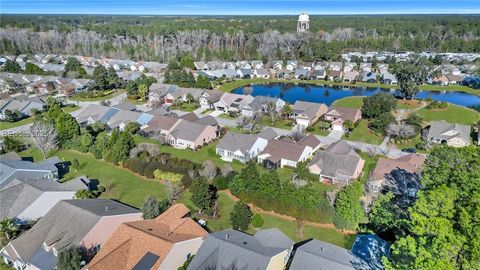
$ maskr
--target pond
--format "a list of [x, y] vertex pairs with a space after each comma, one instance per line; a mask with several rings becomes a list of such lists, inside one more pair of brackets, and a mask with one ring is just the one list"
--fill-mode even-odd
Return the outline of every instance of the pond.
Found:
[[[292, 104], [297, 100], [323, 103], [330, 105], [338, 99], [351, 96], [369, 96], [379, 92], [390, 93], [399, 97], [399, 91], [395, 89], [373, 88], [356, 87], [330, 86], [306, 84], [280, 83], [271, 83], [269, 84], [257, 84], [251, 86], [252, 90], [250, 94], [254, 96], [267, 96], [278, 97]], [[423, 99], [430, 98], [434, 100], [447, 102], [467, 107], [480, 109], [480, 96], [470, 94], [461, 92], [447, 91], [443, 92], [435, 91], [421, 91], [415, 97]], [[244, 94], [244, 87], [233, 90], [233, 93]]]

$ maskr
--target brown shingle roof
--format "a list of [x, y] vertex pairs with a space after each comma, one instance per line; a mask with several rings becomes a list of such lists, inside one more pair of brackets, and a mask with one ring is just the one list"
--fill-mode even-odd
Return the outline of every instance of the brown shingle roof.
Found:
[[174, 243], [201, 237], [205, 237], [208, 233], [192, 219], [185, 216], [189, 213], [189, 209], [183, 204], [175, 204], [155, 219], [123, 223], [113, 234], [86, 268], [92, 270], [96, 269], [103, 270], [132, 269], [148, 252], [157, 255], [159, 258], [150, 269], [158, 269], [172, 247]]
[[355, 118], [358, 113], [361, 110], [353, 108], [341, 107], [331, 106], [326, 114], [327, 115], [331, 115], [337, 117], [339, 116], [334, 113], [335, 110], [338, 113], [343, 120], [350, 120], [354, 122], [356, 120]]
[[403, 169], [411, 173], [419, 172], [423, 165], [426, 159], [425, 155], [417, 154], [411, 154], [395, 159], [379, 158], [376, 166], [371, 176], [371, 180], [380, 180], [385, 179], [385, 175], [398, 168]]
[[146, 132], [162, 130], [169, 130], [181, 119], [179, 119], [175, 117], [166, 116], [156, 115], [148, 122], [148, 127], [143, 130]]
[[269, 154], [271, 157], [267, 158], [273, 162], [279, 162], [282, 158], [288, 160], [295, 161], [299, 161], [300, 158], [305, 149], [306, 146], [304, 145], [297, 144], [283, 140], [270, 140], [261, 155], [265, 154]]

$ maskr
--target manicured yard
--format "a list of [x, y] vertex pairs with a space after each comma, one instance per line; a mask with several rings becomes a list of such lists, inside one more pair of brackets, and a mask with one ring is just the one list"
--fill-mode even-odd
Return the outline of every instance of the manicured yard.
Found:
[[262, 118], [261, 124], [264, 126], [272, 126], [272, 127], [284, 129], [291, 130], [294, 124], [292, 120], [288, 119], [277, 119], [277, 122], [276, 120], [275, 125], [272, 125], [270, 118], [267, 116], [266, 116]]
[[355, 96], [353, 97], [347, 97], [340, 99], [336, 100], [333, 105], [340, 107], [354, 108], [358, 108], [359, 109], [362, 107], [363, 103], [363, 97], [359, 96]]
[[197, 103], [183, 103], [179, 105], [173, 105], [169, 107], [169, 109], [174, 110], [179, 110], [183, 111], [192, 112], [198, 108], [199, 107]]
[[382, 141], [384, 137], [383, 136], [379, 136], [371, 132], [369, 128], [368, 127], [368, 121], [363, 119], [361, 119], [357, 127], [353, 129], [353, 130], [348, 137], [344, 136], [344, 139], [352, 141], [361, 142], [378, 145], [381, 144]]
[[33, 119], [32, 117], [28, 117], [28, 118], [23, 119], [19, 121], [13, 122], [7, 122], [1, 121], [0, 124], [0, 130], [3, 130], [12, 128], [28, 124], [33, 123]]
[[71, 161], [76, 158], [80, 163], [80, 167], [78, 174], [87, 176], [92, 179], [97, 179], [103, 187], [108, 187], [112, 190], [102, 193], [101, 197], [117, 199], [130, 205], [140, 208], [145, 200], [149, 196], [154, 196], [160, 199], [164, 199], [167, 198], [167, 191], [166, 186], [155, 180], [148, 180], [133, 173], [128, 170], [104, 161], [95, 159], [92, 154], [86, 154], [71, 150], [63, 150], [56, 153], [56, 155], [65, 161]]
[[[351, 248], [354, 240], [354, 235], [349, 235], [343, 234], [334, 229], [320, 227], [316, 227], [309, 225], [305, 225], [304, 230], [304, 237], [300, 237], [296, 234], [297, 230], [296, 222], [265, 213], [261, 213], [265, 223], [261, 229], [272, 228], [278, 228], [290, 237], [296, 242], [307, 239], [313, 238], [341, 246], [347, 248]], [[219, 196], [219, 201], [220, 209], [219, 218], [215, 220], [207, 220], [207, 226], [210, 230], [215, 231], [231, 228], [230, 219], [230, 214], [233, 209], [234, 202], [232, 198], [220, 191]], [[186, 191], [180, 201], [186, 204], [191, 209], [195, 211], [196, 207], [190, 202], [191, 194]], [[251, 225], [247, 232], [254, 234], [256, 230]]]
[[111, 90], [107, 95], [95, 97], [82, 97], [81, 95], [77, 95], [71, 98], [72, 100], [83, 101], [97, 101], [106, 100], [114, 97], [126, 91], [123, 89], [118, 89], [116, 90]]
[[313, 134], [322, 136], [326, 136], [332, 131], [328, 130], [322, 130], [317, 126], [315, 126], [313, 131], [312, 131], [308, 133], [313, 133]]
[[470, 109], [464, 107], [450, 104], [449, 103], [447, 109], [432, 109], [422, 108], [416, 113], [421, 116], [426, 121], [444, 120], [448, 122], [454, 123], [465, 124], [469, 125], [477, 122], [480, 118], [480, 113]]
[[377, 163], [379, 156], [379, 155], [372, 157], [369, 154], [362, 152], [358, 155], [362, 156], [360, 157], [365, 160], [364, 166], [361, 176], [360, 181], [365, 184], [367, 182], [369, 177], [371, 173], [374, 169]]
[[62, 108], [64, 112], [69, 113], [79, 110], [81, 108], [78, 106], [67, 106]]

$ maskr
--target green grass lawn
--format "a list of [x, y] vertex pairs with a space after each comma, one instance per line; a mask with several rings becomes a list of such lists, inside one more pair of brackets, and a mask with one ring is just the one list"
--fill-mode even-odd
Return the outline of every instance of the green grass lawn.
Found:
[[376, 166], [378, 159], [381, 156], [377, 155], [373, 157], [372, 158], [369, 154], [362, 152], [358, 155], [362, 156], [360, 157], [365, 160], [364, 169], [363, 167], [362, 173], [360, 179], [360, 180], [364, 185], [368, 180], [368, 178]]
[[[286, 83], [310, 84], [319, 85], [343, 86], [360, 87], [380, 88], [391, 89], [399, 89], [399, 85], [386, 85], [378, 83], [367, 83], [361, 82], [353, 83], [336, 83], [331, 81], [319, 80], [299, 80], [291, 79], [293, 80], [277, 79], [260, 79], [257, 78], [253, 79], [241, 79], [226, 83], [219, 86], [218, 90], [229, 92], [237, 88], [250, 84], [271, 83], [279, 82]], [[418, 88], [421, 90], [432, 91], [456, 91], [469, 93], [475, 95], [480, 95], [480, 91], [474, 89], [466, 86], [459, 85], [441, 86], [426, 85], [422, 85]]]
[[270, 118], [267, 116], [266, 116], [262, 118], [261, 124], [264, 126], [272, 126], [272, 127], [284, 129], [291, 130], [294, 124], [292, 119], [277, 119], [277, 122], [276, 120], [275, 125], [272, 125]]
[[447, 109], [432, 109], [422, 108], [416, 113], [421, 116], [425, 121], [429, 121], [444, 120], [448, 122], [454, 123], [465, 124], [469, 125], [477, 122], [480, 118], [480, 113], [462, 106], [453, 105], [449, 103]]
[[179, 110], [183, 111], [192, 112], [197, 109], [199, 108], [198, 104], [194, 103], [183, 103], [179, 105], [173, 105], [169, 107], [169, 109], [174, 110]]
[[309, 132], [310, 133], [317, 135], [324, 136], [326, 136], [332, 131], [328, 130], [322, 130], [318, 127], [315, 126], [313, 131]]
[[72, 100], [81, 101], [97, 101], [106, 100], [114, 97], [126, 91], [123, 89], [118, 89], [113, 91], [109, 94], [104, 96], [96, 97], [92, 97], [90, 98], [86, 97], [82, 97], [78, 95], [74, 96], [71, 98]]
[[343, 107], [359, 109], [362, 107], [363, 103], [363, 97], [359, 96], [356, 96], [352, 97], [347, 97], [340, 99], [337, 100], [332, 104], [339, 107]]
[[28, 124], [33, 123], [33, 118], [31, 117], [30, 117], [14, 122], [7, 122], [1, 121], [0, 124], [0, 130], [3, 130], [12, 128]]
[[363, 119], [361, 119], [357, 127], [353, 129], [348, 137], [344, 136], [343, 138], [347, 140], [361, 142], [378, 145], [382, 142], [384, 138], [383, 136], [379, 136], [371, 132], [369, 128], [368, 127], [368, 121]]
[[85, 175], [91, 179], [98, 179], [101, 186], [110, 186], [112, 190], [102, 193], [101, 197], [117, 199], [130, 205], [140, 208], [145, 200], [149, 196], [154, 196], [159, 199], [163, 199], [167, 198], [167, 190], [165, 185], [155, 180], [148, 180], [133, 173], [128, 170], [104, 161], [95, 159], [92, 154], [86, 154], [71, 150], [62, 150], [55, 154], [63, 160], [66, 161], [78, 160], [80, 164], [79, 175]]
[[81, 108], [78, 106], [67, 106], [62, 108], [64, 112], [69, 113], [79, 110]]

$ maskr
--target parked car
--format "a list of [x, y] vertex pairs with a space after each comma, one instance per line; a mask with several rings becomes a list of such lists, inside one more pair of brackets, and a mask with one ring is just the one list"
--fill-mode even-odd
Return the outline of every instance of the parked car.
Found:
[[418, 151], [417, 150], [416, 148], [405, 148], [401, 149], [401, 151], [407, 153], [414, 154]]

